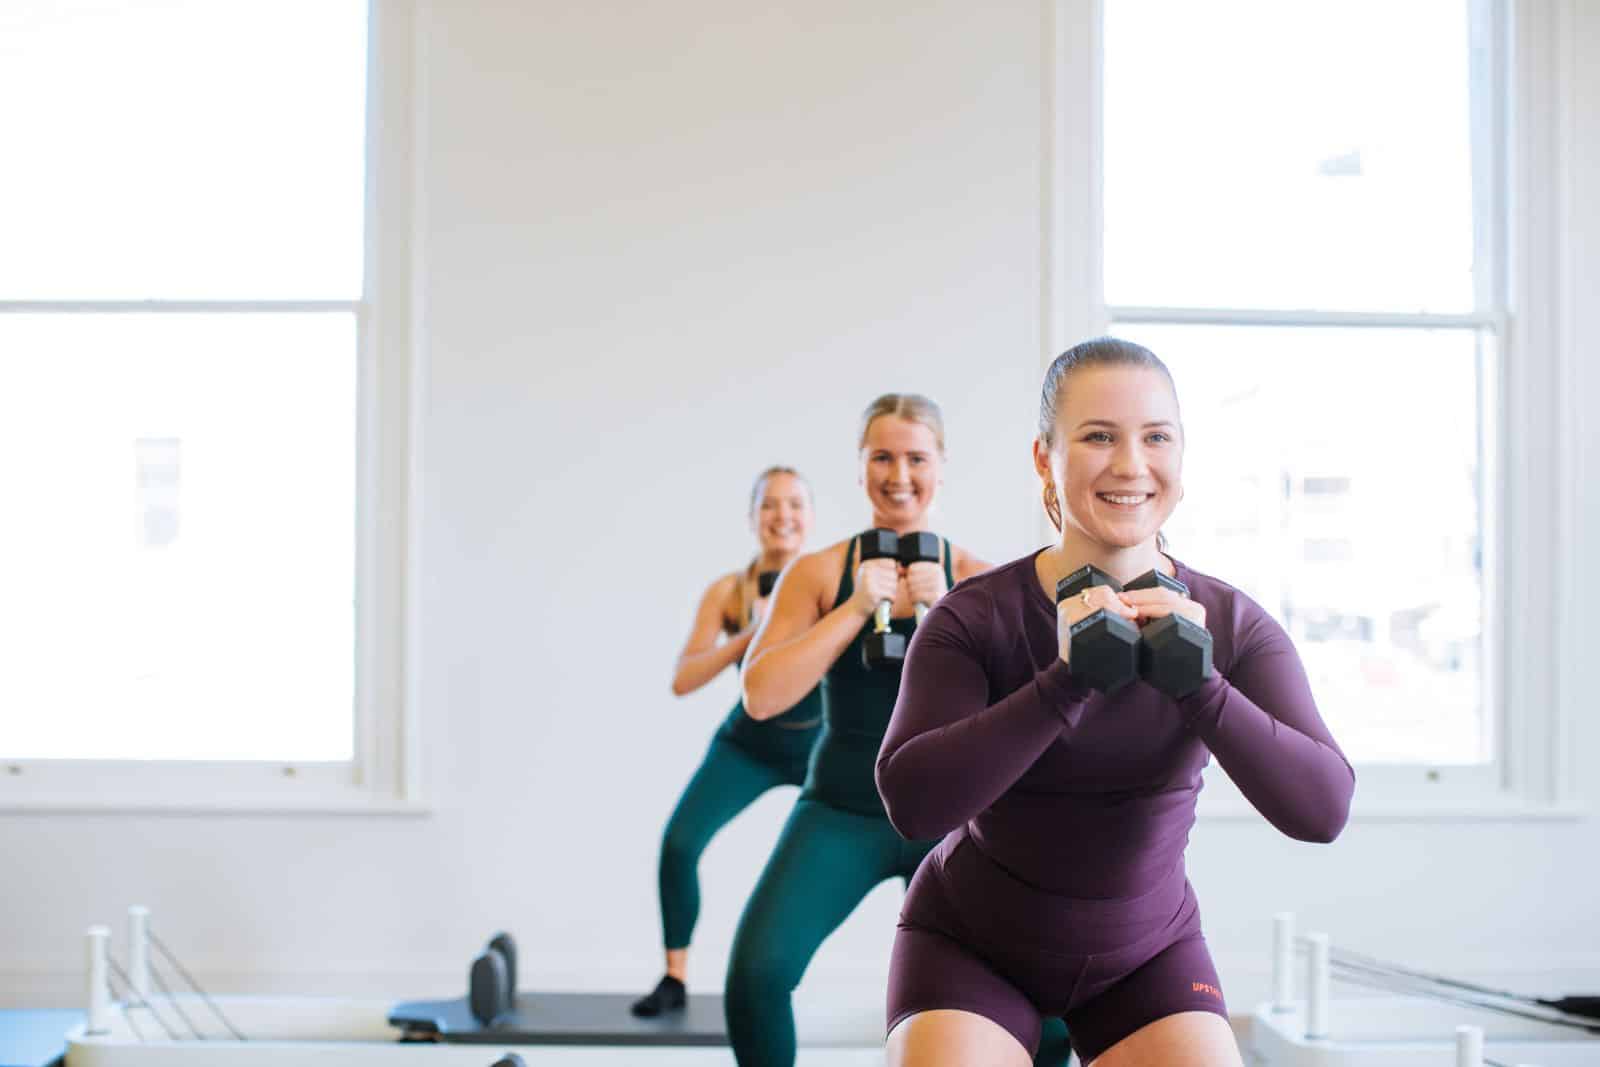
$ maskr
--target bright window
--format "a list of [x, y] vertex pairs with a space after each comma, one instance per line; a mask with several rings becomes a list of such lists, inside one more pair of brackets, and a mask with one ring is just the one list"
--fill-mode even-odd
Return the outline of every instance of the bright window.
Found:
[[1187, 498], [1167, 530], [1178, 558], [1242, 587], [1289, 629], [1305, 661], [1321, 710], [1354, 761], [1366, 764], [1486, 765], [1495, 762], [1498, 740], [1485, 622], [1496, 548], [1486, 514], [1495, 477], [1494, 431], [1504, 311], [1495, 237], [1501, 216], [1500, 139], [1489, 103], [1500, 93], [1485, 10], [1459, 0], [1325, 2], [1113, 0], [1104, 6], [1104, 287], [1112, 333], [1149, 345], [1174, 371], [1189, 435]]
[[351, 315], [12, 314], [0, 316], [0, 459], [11, 518], [0, 529], [0, 639], [9, 666], [0, 675], [0, 702], [10, 710], [2, 744], [5, 758], [350, 760], [353, 743], [355, 340]]
[[157, 0], [9, 0], [0, 7], [0, 129], [4, 129], [6, 163], [0, 170], [0, 300], [355, 300], [362, 290], [367, 11], [359, 0]]
[[357, 528], [360, 353], [368, 306], [364, 301], [367, 122], [367, 4], [353, 0], [141, 0], [10, 0], [0, 8], [0, 126], [7, 140], [0, 184], [0, 468], [8, 519], [0, 528], [1, 756], [18, 776], [30, 761], [262, 761], [340, 765], [349, 779], [357, 756]]

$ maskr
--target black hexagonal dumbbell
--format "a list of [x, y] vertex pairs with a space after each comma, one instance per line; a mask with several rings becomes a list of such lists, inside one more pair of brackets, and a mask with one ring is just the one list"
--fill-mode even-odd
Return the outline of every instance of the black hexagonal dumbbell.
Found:
[[[942, 555], [940, 538], [935, 534], [925, 530], [900, 535], [897, 556], [899, 562], [907, 566], [921, 562], [940, 563]], [[926, 604], [917, 602], [914, 607], [916, 623], [920, 624], [930, 607]]]
[[[890, 627], [890, 616], [893, 601], [883, 600], [876, 606], [873, 619], [873, 629], [864, 640], [862, 654], [864, 665], [870, 669], [887, 669], [898, 668], [903, 664], [907, 642], [904, 635], [893, 632]], [[898, 559], [900, 537], [892, 530], [876, 528], [859, 535], [860, 559], [864, 561], [883, 558]]]
[[[1139, 652], [1139, 674], [1149, 684], [1174, 699], [1182, 698], [1197, 689], [1215, 673], [1212, 661], [1213, 637], [1207, 628], [1176, 613], [1145, 623], [1142, 629]], [[1153, 570], [1130, 581], [1124, 588], [1130, 590], [1164, 587], [1187, 598], [1188, 588], [1178, 579]]]
[[[1132, 622], [1121, 616], [1099, 609], [1073, 625], [1069, 637], [1069, 667], [1072, 673], [1092, 687], [1108, 694], [1116, 693], [1139, 677], [1140, 631]], [[1057, 604], [1095, 586], [1108, 586], [1119, 593], [1122, 588], [1111, 575], [1092, 565], [1086, 565], [1059, 580], [1056, 591]]]

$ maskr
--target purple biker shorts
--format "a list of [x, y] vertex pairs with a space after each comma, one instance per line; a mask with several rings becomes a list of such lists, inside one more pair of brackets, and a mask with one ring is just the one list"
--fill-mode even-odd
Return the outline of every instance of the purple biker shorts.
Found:
[[1178, 1012], [1205, 1011], [1228, 1017], [1220, 983], [1201, 932], [1197, 901], [1181, 868], [1156, 888], [1136, 898], [1076, 900], [1023, 883], [983, 854], [962, 830], [947, 837], [918, 868], [905, 898], [891, 959], [887, 1010], [888, 1030], [917, 1012], [950, 1008], [979, 1014], [1006, 1028], [1033, 1056], [1037, 1051], [1043, 1016], [1063, 1017], [1078, 1058], [1087, 1063], [1147, 1024]]

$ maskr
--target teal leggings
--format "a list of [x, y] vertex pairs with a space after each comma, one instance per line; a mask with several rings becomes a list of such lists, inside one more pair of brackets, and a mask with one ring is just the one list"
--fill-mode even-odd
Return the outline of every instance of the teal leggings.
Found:
[[701, 763], [680, 798], [666, 826], [661, 844], [658, 878], [664, 945], [668, 950], [689, 946], [700, 908], [698, 861], [713, 836], [766, 791], [782, 785], [800, 785], [805, 775], [804, 752], [795, 760], [760, 760], [719, 733], [714, 737]]
[[[877, 884], [894, 876], [908, 881], [923, 857], [937, 842], [909, 842], [901, 838], [883, 816], [860, 814], [837, 808], [803, 794], [792, 812], [740, 920], [731, 953], [724, 1002], [729, 1039], [740, 1067], [793, 1067], [796, 1056], [796, 1035], [791, 996], [817, 949]], [[1048, 1020], [1035, 1064], [1065, 1065], [1070, 1050], [1061, 1020]]]

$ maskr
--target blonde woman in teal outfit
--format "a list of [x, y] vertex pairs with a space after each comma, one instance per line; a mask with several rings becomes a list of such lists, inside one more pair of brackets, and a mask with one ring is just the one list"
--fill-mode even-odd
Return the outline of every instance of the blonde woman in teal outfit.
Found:
[[[892, 630], [910, 636], [917, 604], [932, 606], [954, 583], [988, 569], [989, 565], [965, 549], [941, 539], [939, 561], [902, 564], [893, 559], [860, 560], [859, 538], [853, 537], [796, 560], [777, 587], [772, 608], [747, 654], [744, 701], [749, 714], [764, 721], [781, 715], [821, 683], [825, 719], [802, 794], [742, 915], [730, 959], [724, 1002], [730, 1043], [741, 1067], [792, 1067], [797, 1052], [791, 995], [817, 949], [877, 884], [892, 878], [909, 879], [936, 841], [903, 840], [889, 823], [874, 782], [875, 760], [899, 690], [899, 670], [867, 670], [861, 653], [877, 603], [891, 600]], [[917, 394], [886, 394], [865, 409], [858, 441], [863, 485], [873, 526], [904, 534], [925, 530], [942, 478], [945, 427], [937, 404]], [[1065, 1062], [1064, 1029], [1057, 1029], [1041, 1044], [1040, 1064]]]
[[[735, 705], [714, 735], [702, 761], [680, 797], [664, 831], [660, 850], [658, 885], [667, 971], [654, 990], [633, 1004], [634, 1015], [652, 1017], [682, 1009], [686, 1003], [687, 954], [701, 904], [697, 867], [701, 854], [716, 833], [764, 793], [781, 785], [801, 785], [821, 721], [821, 694], [814, 689], [783, 715], [759, 722], [747, 715], [742, 702]], [[761, 591], [762, 576], [779, 572], [801, 553], [813, 521], [811, 493], [803, 478], [790, 467], [772, 467], [758, 475], [752, 494], [750, 520], [760, 551], [745, 567], [717, 578], [704, 593], [688, 640], [678, 660], [672, 683], [673, 694], [680, 696], [696, 691], [743, 658], [769, 600]]]

